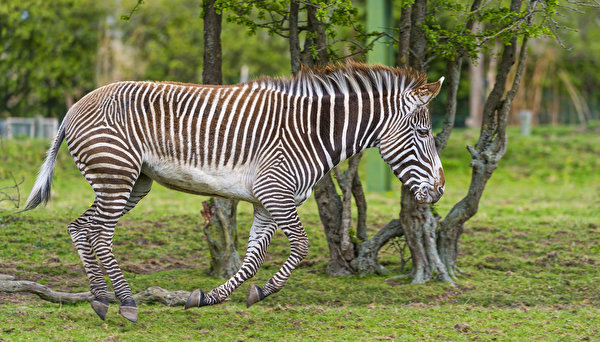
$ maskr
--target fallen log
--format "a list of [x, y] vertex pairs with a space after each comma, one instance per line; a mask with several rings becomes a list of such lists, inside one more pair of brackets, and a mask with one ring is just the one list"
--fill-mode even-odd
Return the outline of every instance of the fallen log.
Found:
[[[32, 293], [44, 300], [55, 303], [68, 304], [74, 304], [82, 302], [91, 302], [94, 296], [89, 292], [70, 293], [68, 292], [55, 291], [44, 285], [35, 282], [23, 280], [1, 280], [9, 277], [0, 277], [0, 292], [15, 293]], [[136, 303], [144, 303], [148, 304], [159, 303], [168, 306], [183, 306], [186, 302], [191, 293], [187, 291], [169, 291], [157, 286], [153, 286], [133, 296]], [[118, 302], [113, 293], [109, 295], [109, 302]]]

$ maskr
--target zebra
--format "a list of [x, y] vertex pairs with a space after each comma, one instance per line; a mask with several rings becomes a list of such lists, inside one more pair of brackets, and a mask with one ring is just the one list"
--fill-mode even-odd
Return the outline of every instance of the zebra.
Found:
[[216, 196], [247, 201], [253, 204], [254, 215], [243, 265], [228, 281], [206, 293], [197, 288], [191, 294], [184, 308], [207, 306], [223, 302], [237, 287], [255, 275], [264, 260], [267, 248], [276, 229], [280, 228], [289, 240], [290, 255], [281, 267], [262, 287], [252, 284], [247, 293], [247, 307], [282, 289], [292, 272], [308, 253], [308, 239], [297, 213], [297, 207], [308, 199], [316, 183], [336, 165], [366, 148], [376, 146], [399, 180], [412, 191], [417, 202], [434, 203], [443, 195], [445, 184], [444, 172], [434, 145], [428, 103], [439, 93], [444, 77], [433, 83], [426, 83], [426, 76], [411, 69], [367, 65], [355, 62], [319, 68], [305, 68], [295, 77], [261, 78], [237, 85], [215, 86], [165, 82], [126, 81], [109, 84], [87, 94], [69, 109], [47, 154], [26, 204], [25, 211], [47, 203], [58, 151], [64, 139], [78, 168], [95, 193], [94, 202], [83, 214], [68, 225], [68, 231], [85, 269], [93, 299], [90, 305], [103, 321], [108, 309], [107, 285], [100, 267], [105, 270], [120, 302], [119, 313], [132, 322], [137, 322], [137, 308], [130, 289], [112, 252], [114, 229], [119, 219], [130, 210], [149, 192], [154, 181], [172, 189], [194, 194]]

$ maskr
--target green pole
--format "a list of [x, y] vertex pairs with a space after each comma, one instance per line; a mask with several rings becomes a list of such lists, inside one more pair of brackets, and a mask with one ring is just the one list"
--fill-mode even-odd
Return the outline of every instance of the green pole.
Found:
[[[391, 191], [391, 181], [394, 176], [390, 168], [381, 158], [378, 149], [374, 148], [370, 148], [365, 151], [366, 172], [367, 172], [366, 178], [367, 190], [377, 192]], [[367, 29], [370, 33], [374, 31], [381, 32], [386, 32], [390, 33], [392, 25], [392, 4], [391, 0], [367, 0]], [[375, 42], [373, 49], [367, 54], [367, 63], [372, 64], [393, 65], [393, 46], [388, 38], [384, 37]]]

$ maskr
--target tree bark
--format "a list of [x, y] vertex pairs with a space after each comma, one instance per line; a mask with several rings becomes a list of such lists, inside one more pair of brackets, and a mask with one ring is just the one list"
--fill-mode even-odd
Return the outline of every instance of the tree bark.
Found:
[[299, 32], [298, 23], [299, 9], [299, 5], [298, 0], [290, 0], [289, 27], [289, 33], [290, 55], [291, 66], [292, 74], [295, 75], [301, 70], [301, 61], [302, 63], [301, 54]]
[[[202, 212], [206, 222], [204, 230], [208, 240], [211, 258], [211, 275], [222, 278], [227, 278], [236, 273], [241, 264], [236, 248], [237, 240], [236, 215], [237, 201], [214, 197], [207, 202], [203, 202], [204, 208]], [[214, 7], [216, 0], [203, 0], [204, 35], [204, 52], [202, 80], [204, 84], [218, 85], [223, 83], [222, 78], [221, 26], [222, 17]]]
[[[412, 255], [412, 268], [411, 275], [413, 283], [423, 283], [429, 281], [436, 272], [443, 281], [451, 280], [443, 268], [439, 267], [441, 261], [437, 253], [435, 241], [435, 231], [437, 227], [437, 220], [431, 212], [429, 205], [417, 203], [411, 191], [403, 185], [401, 195], [401, 202], [400, 221], [406, 241]], [[410, 47], [411, 47], [410, 65], [413, 69], [425, 73], [427, 67], [424, 63], [426, 56], [426, 40], [425, 33], [422, 27], [426, 18], [427, 0], [416, 0], [412, 6], [411, 13]]]
[[340, 231], [342, 226], [342, 219], [341, 215], [343, 208], [342, 202], [337, 193], [336, 187], [330, 174], [328, 172], [315, 187], [314, 192], [315, 197], [318, 207], [319, 214], [326, 236], [329, 248], [330, 259], [326, 270], [328, 275], [338, 276], [349, 275], [353, 273], [352, 267], [345, 258], [340, 246], [343, 238]]
[[[338, 168], [338, 184], [342, 190], [345, 197], [341, 199], [337, 192], [331, 173], [326, 173], [315, 187], [314, 193], [318, 206], [320, 218], [326, 234], [330, 252], [330, 260], [327, 267], [327, 274], [335, 276], [341, 276], [353, 274], [354, 270], [349, 262], [355, 257], [354, 245], [351, 240], [349, 232], [351, 221], [351, 193], [356, 194], [357, 198], [364, 200], [364, 192], [361, 197], [361, 191], [357, 189], [361, 184], [354, 181], [356, 169], [345, 183]], [[304, 62], [310, 65], [328, 65], [329, 59], [324, 24], [316, 18], [316, 7], [312, 5], [307, 5], [308, 34], [303, 51]], [[360, 155], [355, 158], [357, 168]], [[364, 202], [360, 210], [367, 207]], [[316, 55], [310, 53], [316, 49]], [[366, 231], [366, 226], [359, 228]]]
[[312, 41], [313, 46], [316, 48], [316, 58], [314, 58], [315, 64], [323, 66], [327, 65], [330, 61], [329, 58], [327, 41], [323, 22], [319, 21], [316, 15], [317, 9], [315, 5], [310, 4], [306, 6], [307, 10], [307, 15], [309, 30], [314, 37]]
[[354, 197], [357, 209], [357, 238], [364, 242], [368, 239], [366, 222], [367, 216], [367, 204], [366, 199], [360, 178], [358, 172], [354, 173], [354, 178], [352, 182], [352, 193]]
[[398, 66], [406, 66], [410, 65], [410, 47], [411, 25], [411, 7], [412, 6], [408, 5], [402, 9], [399, 27], [399, 39], [398, 62]]
[[[437, 240], [437, 231], [439, 219], [432, 214], [430, 206], [417, 203], [409, 189], [402, 186], [400, 220], [411, 254], [413, 266], [411, 274], [414, 284], [429, 281], [435, 274], [440, 281], [452, 282], [451, 276], [438, 249]], [[446, 146], [455, 122], [456, 108], [456, 100], [461, 72], [463, 56], [466, 52], [459, 48], [455, 57], [446, 63], [447, 78], [446, 103], [446, 113], [444, 118], [442, 130], [437, 134], [435, 140], [438, 153], [442, 151]], [[410, 43], [411, 49], [410, 65], [415, 69], [421, 72], [426, 72], [427, 65], [422, 62], [426, 60], [426, 38], [422, 26], [426, 17], [427, 5], [426, 0], [416, 0], [411, 9]], [[476, 11], [481, 5], [481, 0], [474, 0], [471, 7], [471, 12]], [[464, 31], [469, 32], [473, 29], [474, 21], [470, 20], [465, 24]]]
[[424, 64], [427, 42], [424, 30], [422, 26], [425, 21], [427, 12], [427, 0], [415, 0], [411, 10], [411, 19], [410, 42], [410, 50], [411, 54], [410, 59], [410, 66], [414, 69], [421, 72], [426, 73], [427, 66]]
[[240, 259], [236, 249], [237, 243], [236, 213], [237, 201], [215, 197], [208, 202], [203, 202], [203, 207], [202, 214], [205, 220], [204, 231], [208, 241], [211, 258], [211, 263], [210, 274], [215, 277], [228, 278], [237, 272], [241, 265]]
[[390, 221], [387, 225], [380, 229], [372, 238], [357, 245], [357, 255], [355, 259], [353, 259], [351, 264], [356, 273], [362, 276], [369, 274], [384, 274], [388, 272], [378, 261], [378, 252], [391, 238], [403, 236], [403, 230], [399, 220], [395, 219]]
[[[485, 103], [480, 137], [476, 145], [467, 147], [472, 157], [471, 165], [472, 169], [471, 183], [466, 196], [454, 206], [440, 225], [438, 236], [439, 253], [450, 275], [454, 276], [457, 269], [456, 263], [458, 254], [458, 240], [464, 229], [464, 223], [478, 212], [478, 205], [484, 189], [493, 172], [497, 167], [499, 161], [505, 153], [507, 144], [506, 128], [510, 107], [521, 81], [525, 67], [528, 38], [526, 35], [521, 44], [516, 74], [510, 90], [506, 93], [507, 83], [507, 77], [516, 60], [517, 46], [517, 40], [515, 36], [509, 44], [505, 44], [501, 58], [497, 68], [495, 84]], [[521, 5], [521, 0], [511, 0], [511, 10], [516, 13], [520, 11]]]
[[447, 82], [446, 91], [446, 97], [445, 114], [442, 126], [442, 130], [435, 136], [436, 149], [439, 155], [446, 146], [454, 126], [456, 114], [458, 89], [461, 73], [463, 58], [458, 56], [455, 60], [448, 61], [446, 65], [446, 78]]
[[[36, 295], [42, 299], [50, 302], [64, 304], [74, 304], [84, 302], [91, 302], [95, 297], [89, 292], [72, 293], [55, 291], [44, 285], [30, 281], [20, 280], [0, 280], [0, 292], [15, 293], [31, 293]], [[185, 304], [191, 292], [183, 291], [169, 291], [157, 286], [153, 286], [133, 296], [136, 303], [144, 303], [148, 304], [159, 303], [168, 306], [181, 306]], [[119, 303], [113, 292], [107, 294], [110, 302]]]
[[222, 16], [216, 10], [214, 6], [216, 0], [203, 0], [204, 41], [203, 67], [202, 78], [202, 82], [205, 84], [211, 84], [215, 85], [222, 84], [222, 62], [221, 39], [221, 28]]

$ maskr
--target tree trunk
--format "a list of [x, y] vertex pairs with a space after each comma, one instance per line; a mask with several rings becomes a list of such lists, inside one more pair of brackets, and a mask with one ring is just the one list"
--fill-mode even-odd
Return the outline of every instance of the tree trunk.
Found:
[[216, 0], [203, 0], [204, 44], [202, 82], [205, 84], [210, 84], [217, 85], [222, 84], [222, 63], [221, 40], [221, 28], [222, 16], [216, 12], [214, 5]]
[[[203, 202], [204, 208], [202, 212], [206, 222], [204, 230], [208, 240], [211, 258], [211, 275], [222, 278], [226, 278], [236, 273], [241, 264], [236, 248], [237, 240], [236, 215], [237, 201], [214, 197], [207, 202]], [[216, 0], [203, 0], [204, 28], [204, 51], [202, 79], [203, 83], [217, 85], [222, 84], [221, 26], [222, 16], [216, 10], [214, 6]]]
[[300, 71], [301, 67], [301, 54], [299, 32], [298, 23], [299, 9], [299, 5], [298, 0], [291, 0], [290, 3], [289, 26], [289, 33], [290, 55], [291, 66], [292, 74], [295, 75]]
[[215, 197], [208, 202], [203, 202], [203, 207], [202, 214], [205, 220], [204, 232], [208, 240], [211, 258], [211, 267], [210, 272], [214, 277], [227, 278], [235, 274], [241, 266], [241, 262], [236, 249], [237, 241], [236, 216], [237, 201]]
[[410, 46], [411, 24], [411, 5], [404, 6], [402, 9], [399, 26], [399, 37], [398, 62], [398, 66], [406, 66], [410, 65]]
[[[360, 210], [364, 221], [364, 210], [366, 210], [366, 204], [360, 181], [355, 181], [356, 170], [360, 156], [355, 157], [356, 167], [353, 171], [346, 175], [349, 181], [344, 182], [341, 172], [337, 170], [339, 184], [344, 196], [343, 201], [338, 194], [331, 173], [327, 173], [315, 187], [314, 193], [318, 206], [320, 218], [326, 234], [330, 252], [330, 260], [327, 267], [327, 274], [335, 276], [351, 275], [355, 272], [350, 262], [354, 259], [355, 255], [354, 245], [350, 237], [349, 231], [351, 223], [351, 194], [355, 194], [355, 199], [363, 201]], [[302, 53], [304, 62], [310, 65], [325, 65], [329, 63], [327, 44], [323, 23], [317, 19], [315, 6], [306, 5], [309, 36], [305, 41], [304, 51]], [[365, 222], [359, 230], [366, 231]], [[316, 47], [316, 56], [310, 53]]]
[[[411, 273], [414, 284], [429, 281], [435, 274], [440, 281], [452, 282], [451, 273], [448, 272], [446, 254], [442, 258], [437, 242], [437, 233], [439, 218], [433, 215], [429, 205], [418, 204], [409, 189], [402, 186], [400, 221], [411, 253], [413, 267]], [[446, 69], [447, 73], [446, 112], [441, 132], [437, 134], [435, 140], [438, 154], [444, 149], [448, 141], [455, 121], [456, 107], [456, 100], [461, 72], [462, 60], [465, 53], [459, 49], [457, 56], [452, 60], [447, 61]], [[413, 68], [422, 72], [426, 72], [427, 65], [423, 64], [426, 59], [426, 38], [422, 26], [426, 16], [426, 0], [417, 0], [412, 7], [410, 40], [412, 51], [410, 63]], [[476, 11], [481, 5], [481, 0], [473, 0], [471, 11]], [[472, 31], [475, 22], [471, 20], [465, 24], [465, 31]], [[459, 234], [454, 234], [456, 240], [450, 239], [444, 243], [452, 243], [457, 247]]]
[[409, 59], [410, 63], [409, 65], [416, 70], [425, 73], [428, 66], [424, 65], [427, 42], [425, 33], [422, 27], [425, 21], [427, 12], [427, 0], [415, 0], [411, 10], [411, 18], [410, 41], [410, 51], [412, 54]]
[[399, 220], [395, 219], [390, 221], [387, 225], [382, 228], [369, 240], [367, 240], [357, 245], [357, 254], [356, 258], [352, 260], [351, 264], [356, 273], [360, 275], [375, 274], [384, 274], [388, 272], [378, 261], [378, 252], [389, 240], [395, 237], [401, 237], [403, 234], [403, 230]]
[[[517, 39], [513, 38], [509, 44], [504, 45], [504, 50], [497, 68], [496, 79], [494, 87], [487, 99], [484, 107], [482, 128], [479, 140], [475, 147], [467, 146], [472, 158], [471, 165], [473, 169], [471, 183], [467, 195], [455, 205], [446, 217], [441, 223], [438, 240], [439, 246], [439, 252], [443, 262], [451, 275], [457, 270], [456, 263], [458, 252], [458, 240], [463, 231], [465, 222], [477, 212], [479, 202], [486, 184], [505, 152], [507, 144], [506, 127], [511, 104], [515, 96], [521, 81], [525, 67], [528, 38], [526, 35], [521, 44], [517, 70], [510, 90], [506, 93], [507, 83], [507, 77], [516, 60], [517, 44]], [[512, 0], [510, 9], [514, 12], [519, 12], [521, 5], [521, 0]]]
[[[412, 266], [411, 276], [414, 283], [423, 283], [429, 281], [436, 272], [440, 280], [451, 281], [444, 269], [438, 254], [435, 240], [436, 236], [437, 220], [431, 212], [429, 205], [417, 203], [410, 189], [403, 186], [401, 196], [400, 223], [412, 256]], [[410, 45], [412, 54], [410, 58], [410, 64], [413, 69], [425, 73], [427, 67], [424, 63], [426, 56], [426, 39], [423, 26], [426, 17], [427, 5], [426, 0], [416, 0], [412, 6], [411, 15]]]
[[337, 193], [336, 187], [330, 174], [328, 172], [315, 187], [314, 193], [317, 204], [320, 217], [326, 236], [329, 248], [330, 259], [326, 270], [328, 275], [338, 276], [349, 275], [354, 273], [352, 268], [347, 259], [347, 254], [342, 250], [341, 246], [343, 238], [342, 229], [342, 202]]

